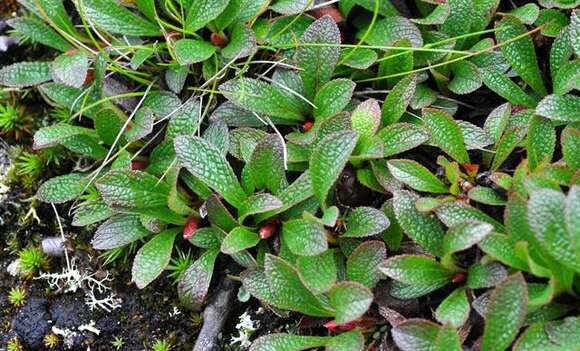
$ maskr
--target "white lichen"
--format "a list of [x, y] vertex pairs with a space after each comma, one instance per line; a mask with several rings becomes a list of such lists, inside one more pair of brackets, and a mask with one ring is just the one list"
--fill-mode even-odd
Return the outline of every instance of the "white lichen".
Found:
[[72, 349], [74, 345], [74, 338], [78, 335], [77, 332], [67, 328], [62, 329], [55, 326], [54, 325], [51, 329], [53, 334], [58, 335], [56, 336], [61, 336], [63, 340], [63, 345], [64, 345], [66, 349]]
[[92, 320], [89, 320], [91, 321], [87, 324], [84, 324], [80, 326], [77, 328], [80, 332], [87, 331], [93, 333], [97, 335], [100, 335], [100, 330], [95, 327], [96, 323]]
[[230, 341], [231, 344], [239, 344], [243, 348], [250, 347], [251, 343], [250, 339], [252, 335], [257, 329], [259, 326], [259, 321], [252, 320], [251, 316], [248, 312], [244, 312], [243, 314], [239, 316], [239, 323], [235, 326], [238, 331], [238, 336], [233, 336]]
[[182, 313], [177, 306], [173, 306], [173, 310], [169, 312], [169, 317], [175, 317], [181, 315]]
[[105, 272], [105, 276], [100, 279], [96, 278], [96, 273], [88, 271], [81, 272], [78, 268], [74, 257], [67, 266], [63, 268], [62, 273], [41, 273], [36, 279], [46, 280], [51, 289], [64, 293], [74, 293], [80, 289], [84, 291], [85, 295], [85, 303], [91, 310], [100, 309], [109, 312], [121, 307], [121, 301], [107, 284], [109, 282], [113, 280], [110, 276], [109, 272]]
[[22, 271], [20, 261], [18, 260], [14, 260], [6, 267], [7, 271], [10, 275], [14, 277], [19, 276]]

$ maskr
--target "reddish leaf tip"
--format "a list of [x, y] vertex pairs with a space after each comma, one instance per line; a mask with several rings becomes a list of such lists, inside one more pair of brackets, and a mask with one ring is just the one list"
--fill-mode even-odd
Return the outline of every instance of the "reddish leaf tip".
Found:
[[192, 237], [196, 230], [198, 229], [199, 225], [199, 219], [192, 217], [190, 218], [189, 218], [185, 225], [183, 229], [183, 240], [187, 240]]

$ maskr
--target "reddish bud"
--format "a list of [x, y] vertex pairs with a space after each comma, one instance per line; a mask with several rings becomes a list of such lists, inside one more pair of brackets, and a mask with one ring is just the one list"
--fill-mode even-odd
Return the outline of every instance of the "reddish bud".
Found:
[[311, 15], [317, 19], [327, 15], [331, 17], [335, 23], [339, 23], [343, 21], [344, 19], [342, 15], [338, 9], [334, 7], [330, 6], [329, 7], [325, 7], [316, 9], [311, 11]]
[[259, 234], [260, 238], [264, 240], [270, 238], [276, 231], [277, 227], [275, 223], [274, 222], [270, 222], [260, 227], [259, 232]]
[[87, 73], [84, 83], [86, 85], [87, 85], [93, 82], [94, 78], [94, 71], [91, 69], [92, 70], [88, 70]]
[[141, 170], [145, 169], [148, 165], [148, 162], [145, 160], [135, 160], [131, 162], [131, 169], [134, 170]]
[[526, 109], [528, 107], [526, 107], [522, 105], [516, 105], [512, 107], [512, 113], [517, 113], [522, 111]]
[[183, 238], [184, 240], [188, 240], [195, 232], [198, 228], [199, 224], [199, 219], [192, 217], [190, 218], [189, 218], [185, 225], [183, 229]]
[[460, 273], [456, 273], [452, 278], [452, 282], [456, 284], [460, 283], [464, 281], [466, 277], [466, 274], [463, 272], [458, 272]]
[[353, 321], [346, 323], [342, 324], [338, 324], [333, 320], [330, 321], [324, 324], [324, 327], [328, 329], [330, 332], [349, 331], [357, 327], [358, 324], [357, 321]]
[[461, 165], [463, 166], [463, 168], [472, 176], [473, 176], [477, 173], [479, 169], [479, 165], [477, 164], [465, 163]]
[[68, 55], [72, 55], [77, 53], [77, 49], [71, 49], [67, 51], [63, 54]]
[[311, 130], [314, 125], [315, 124], [311, 121], [309, 121], [305, 122], [302, 126], [302, 130], [305, 132]]
[[223, 36], [222, 36], [218, 33], [212, 33], [210, 37], [210, 39], [211, 43], [223, 49], [228, 44], [229, 40]]

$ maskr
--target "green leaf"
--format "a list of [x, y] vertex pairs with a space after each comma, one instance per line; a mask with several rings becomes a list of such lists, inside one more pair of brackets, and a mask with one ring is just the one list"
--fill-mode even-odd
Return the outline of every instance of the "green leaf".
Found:
[[377, 61], [378, 57], [377, 53], [373, 49], [362, 48], [345, 48], [341, 53], [339, 62], [344, 65], [348, 67], [354, 68], [360, 70], [364, 70], [370, 67]]
[[485, 132], [492, 140], [495, 144], [500, 139], [504, 131], [508, 124], [511, 113], [511, 106], [508, 102], [504, 104], [499, 106], [492, 111], [488, 116], [485, 121], [483, 128]]
[[540, 189], [532, 192], [528, 204], [528, 222], [536, 238], [547, 251], [560, 263], [576, 271], [580, 271], [580, 251], [578, 247], [578, 236], [577, 229], [572, 226], [567, 226], [566, 216], [569, 220], [574, 218], [574, 210], [571, 209], [577, 196], [577, 188], [573, 186], [567, 199], [562, 193], [551, 189]]
[[391, 173], [395, 178], [416, 190], [420, 191], [436, 193], [448, 193], [449, 191], [448, 187], [427, 169], [417, 162], [412, 160], [399, 159], [397, 160], [389, 160], [387, 164]]
[[394, 297], [398, 299], [406, 300], [413, 299], [427, 295], [432, 292], [441, 288], [447, 284], [447, 281], [438, 281], [431, 283], [427, 284], [411, 285], [399, 282], [400, 281], [393, 281], [391, 289], [389, 293]]
[[356, 84], [351, 79], [342, 79], [333, 80], [325, 84], [316, 95], [313, 104], [318, 107], [314, 111], [314, 115], [315, 119], [323, 119], [342, 111], [350, 101]]
[[188, 240], [191, 244], [195, 246], [200, 248], [211, 249], [220, 248], [221, 242], [224, 240], [220, 239], [226, 235], [217, 228], [215, 227], [204, 227], [196, 230], [192, 236]]
[[557, 121], [576, 122], [580, 121], [580, 116], [577, 111], [580, 111], [580, 97], [573, 95], [549, 95], [542, 99], [537, 106], [535, 111], [537, 115], [553, 120]]
[[496, 152], [491, 166], [492, 170], [497, 170], [503, 164], [513, 151], [525, 137], [527, 130], [524, 126], [515, 126], [510, 128], [505, 132], [501, 138], [496, 144]]
[[209, 43], [202, 40], [192, 39], [180, 39], [175, 42], [174, 53], [178, 63], [181, 65], [188, 65], [197, 63], [202, 62], [210, 58], [215, 52], [217, 48], [213, 45]]
[[503, 206], [507, 203], [506, 199], [499, 194], [494, 189], [486, 187], [477, 186], [469, 190], [468, 197], [472, 200], [481, 203], [494, 206]]
[[493, 226], [489, 223], [473, 221], [468, 221], [456, 225], [450, 228], [444, 238], [443, 247], [446, 254], [452, 253], [468, 249], [482, 240], [494, 230]]
[[448, 228], [464, 222], [473, 221], [479, 221], [488, 223], [493, 225], [496, 231], [500, 232], [504, 232], [505, 230], [504, 226], [500, 223], [480, 210], [465, 204], [454, 202], [447, 203], [444, 203], [436, 209], [436, 215]]
[[177, 287], [181, 303], [195, 311], [201, 310], [204, 301], [209, 289], [216, 259], [219, 253], [219, 248], [206, 250], [183, 274], [182, 274]]
[[384, 274], [393, 279], [406, 284], [415, 285], [422, 285], [448, 282], [451, 280], [452, 272], [448, 271], [443, 265], [431, 258], [426, 256], [412, 255], [400, 255], [388, 259], [379, 266], [379, 270]]
[[571, 40], [571, 31], [572, 33], [571, 26], [560, 31], [559, 35], [554, 40], [551, 47], [549, 60], [551, 77], [555, 77], [558, 73], [560, 69], [565, 63], [569, 62], [570, 57], [574, 54], [574, 51]]
[[329, 303], [335, 310], [335, 321], [338, 325], [350, 322], [359, 318], [366, 312], [371, 305], [374, 297], [372, 292], [368, 288], [361, 284], [354, 282], [347, 281], [336, 284], [328, 293]]
[[[388, 157], [394, 155], [410, 150], [422, 144], [430, 138], [429, 132], [421, 126], [408, 123], [395, 123], [384, 128], [377, 133], [377, 136], [383, 140], [384, 149], [383, 147], [384, 157]], [[405, 80], [401, 80], [402, 83]]]
[[[503, 55], [510, 64], [515, 72], [538, 94], [542, 96], [548, 95], [543, 82], [534, 48], [534, 44], [532, 40], [528, 35], [524, 37], [501, 46], [501, 50]], [[496, 25], [496, 41], [501, 44], [518, 36], [525, 34], [527, 30], [523, 24], [515, 17], [507, 16]]]
[[485, 320], [485, 324], [481, 347], [481, 351], [496, 350], [504, 350], [508, 348], [517, 334], [525, 316], [527, 301], [527, 290], [526, 283], [521, 273], [516, 273], [500, 283], [492, 293]]
[[425, 107], [429, 106], [437, 100], [438, 92], [432, 89], [425, 84], [421, 83], [416, 85], [415, 93], [411, 99], [410, 106], [414, 109], [418, 110]]
[[426, 25], [432, 25], [443, 24], [450, 15], [450, 6], [446, 3], [442, 3], [434, 8], [432, 12], [424, 18], [411, 19], [411, 21], [417, 24]]
[[222, 49], [222, 54], [225, 58], [229, 59], [233, 59], [234, 57], [241, 58], [249, 56], [257, 51], [257, 40], [254, 31], [250, 28], [247, 27], [242, 23], [239, 22], [234, 25], [232, 32], [230, 36], [230, 40], [227, 46]]
[[431, 141], [450, 156], [460, 163], [471, 163], [465, 147], [463, 135], [461, 130], [457, 124], [450, 115], [443, 111], [434, 109], [423, 109], [424, 122], [431, 135]]
[[66, 202], [72, 200], [81, 195], [85, 185], [85, 174], [75, 173], [72, 173], [55, 177], [48, 180], [41, 185], [36, 195], [38, 199], [44, 202], [57, 204]]
[[354, 148], [358, 139], [358, 133], [351, 131], [343, 131], [329, 134], [318, 144], [316, 149], [312, 153], [310, 160], [310, 175], [314, 194], [320, 202], [323, 208], [326, 207], [326, 200], [328, 193], [342, 171], [346, 164], [348, 159]]
[[252, 111], [280, 118], [287, 121], [299, 121], [303, 119], [301, 112], [294, 105], [290, 103], [285, 94], [279, 89], [262, 81], [249, 78], [234, 79], [222, 84], [219, 88], [227, 99], [239, 106]]
[[88, 200], [80, 204], [74, 211], [74, 215], [72, 225], [82, 227], [102, 221], [107, 219], [116, 213], [110, 209], [102, 199], [98, 199], [96, 200]]
[[312, 5], [308, 0], [277, 0], [271, 7], [273, 11], [286, 15], [294, 15], [303, 12], [307, 11]]
[[310, 221], [302, 219], [294, 219], [283, 224], [282, 234], [287, 245], [294, 254], [302, 256], [308, 256], [319, 255], [328, 249], [328, 245], [324, 227], [320, 224]]
[[368, 99], [358, 105], [351, 114], [351, 119], [352, 129], [357, 132], [358, 132], [361, 137], [370, 137], [374, 135], [378, 129], [380, 125], [381, 114], [380, 107], [377, 100], [373, 99]]
[[75, 29], [72, 23], [71, 18], [66, 10], [62, 0], [19, 0], [18, 2], [32, 12], [42, 19], [46, 19], [47, 18], [53, 21], [54, 25], [75, 37], [79, 34]]
[[523, 259], [516, 255], [515, 248], [515, 241], [512, 237], [501, 234], [494, 234], [489, 235], [478, 244], [478, 245], [482, 251], [501, 262], [509, 266], [525, 271], [529, 271], [528, 263]]
[[405, 77], [398, 82], [389, 93], [385, 99], [382, 109], [381, 117], [382, 125], [390, 125], [397, 122], [405, 112], [413, 97], [415, 92], [417, 82], [414, 73]]
[[440, 303], [435, 312], [435, 317], [440, 324], [445, 324], [449, 323], [452, 327], [459, 328], [464, 324], [469, 316], [470, 306], [466, 293], [465, 288], [457, 288], [451, 293]]
[[74, 47], [55, 31], [42, 21], [35, 17], [20, 17], [18, 18], [13, 18], [7, 21], [8, 24], [17, 31], [20, 35], [28, 37], [33, 41], [52, 48], [62, 52], [68, 51]]
[[156, 235], [142, 247], [140, 248], [135, 257], [132, 268], [132, 282], [135, 282], [139, 289], [143, 289], [160, 275], [169, 263], [174, 241], [179, 229], [173, 228], [164, 231]]
[[464, 137], [465, 146], [469, 150], [482, 149], [494, 143], [493, 142], [483, 129], [469, 122], [465, 121], [457, 121], [460, 128]]
[[378, 268], [379, 264], [386, 259], [386, 248], [384, 243], [380, 241], [367, 241], [358, 246], [348, 257], [346, 265], [346, 274], [347, 280], [358, 282], [371, 289], [379, 282], [380, 276]]
[[107, 250], [122, 247], [147, 236], [151, 234], [141, 223], [139, 215], [125, 214], [120, 214], [115, 216], [114, 216], [99, 226], [93, 237], [92, 246], [95, 250]]
[[540, 12], [539, 6], [533, 3], [528, 3], [513, 10], [508, 13], [516, 17], [523, 23], [529, 25], [533, 24], [537, 19]]
[[156, 177], [141, 171], [119, 170], [115, 170], [108, 173], [96, 183], [97, 188], [104, 200], [109, 206], [118, 207], [141, 208], [150, 208], [162, 206], [166, 206], [170, 190], [170, 186]]
[[139, 36], [152, 37], [161, 35], [158, 25], [155, 24], [139, 16], [112, 0], [84, 0], [76, 4], [80, 14], [86, 17], [89, 22], [103, 29], [112, 33], [130, 36]]
[[95, 131], [91, 129], [72, 125], [64, 123], [62, 123], [42, 128], [35, 133], [34, 138], [33, 148], [38, 150], [39, 149], [50, 147], [60, 144], [66, 139], [78, 135], [94, 135]]
[[437, 351], [462, 351], [461, 341], [457, 331], [452, 325], [445, 325], [441, 327], [437, 336], [436, 343]]
[[169, 66], [165, 72], [164, 78], [168, 88], [172, 93], [179, 94], [183, 90], [187, 77], [189, 73], [188, 67], [173, 65], [175, 66]]
[[552, 159], [556, 144], [556, 132], [552, 123], [550, 120], [537, 116], [533, 116], [530, 122], [528, 131], [527, 142], [527, 149], [529, 166], [530, 170], [534, 170], [539, 165], [543, 163], [550, 163]]
[[392, 333], [393, 339], [398, 347], [403, 351], [431, 351], [436, 350], [436, 342], [440, 327], [431, 321], [419, 319], [410, 319], [398, 325], [392, 329]]
[[472, 92], [478, 89], [482, 86], [483, 82], [478, 69], [476, 65], [468, 61], [461, 61], [454, 63], [451, 67], [453, 74], [453, 79], [449, 82], [448, 87], [451, 91], [457, 94], [467, 94]]
[[562, 64], [559, 70], [555, 74], [553, 80], [553, 90], [554, 94], [561, 95], [568, 93], [573, 90], [580, 90], [580, 60], [576, 60], [574, 61], [566, 62]]
[[269, 282], [263, 269], [256, 267], [252, 267], [242, 272], [240, 276], [243, 286], [250, 294], [265, 304], [273, 307], [282, 308], [279, 306], [286, 306], [286, 301], [278, 301], [276, 296], [270, 286]]
[[580, 167], [580, 153], [577, 152], [580, 150], [580, 129], [569, 126], [565, 128], [561, 135], [561, 140], [563, 156], [566, 163], [573, 171], [577, 171]]
[[276, 301], [280, 302], [279, 308], [295, 310], [307, 315], [314, 316], [333, 316], [333, 313], [326, 307], [322, 305], [321, 301], [317, 298], [303, 285], [295, 268], [283, 259], [269, 254], [265, 256], [264, 266], [267, 279], [272, 293], [275, 297]]
[[416, 48], [423, 46], [423, 39], [419, 30], [409, 19], [399, 16], [391, 16], [391, 17], [380, 20], [376, 22], [372, 30], [366, 40], [368, 44], [375, 46], [384, 46], [384, 50], [389, 50], [385, 47], [393, 46], [397, 42], [403, 39], [409, 40], [411, 46]]
[[573, 11], [571, 15], [570, 36], [570, 41], [573, 47], [574, 51], [574, 53], [578, 56], [580, 56], [580, 43], [579, 45], [578, 40], [580, 37], [580, 15], [577, 11]]
[[185, 25], [185, 29], [191, 32], [194, 32], [202, 28], [211, 21], [218, 17], [226, 8], [230, 0], [196, 0], [190, 2], [189, 7], [187, 10]]
[[300, 277], [306, 287], [313, 293], [317, 295], [328, 291], [335, 283], [337, 279], [337, 265], [334, 257], [335, 253], [334, 250], [328, 250], [320, 255], [314, 256], [300, 256], [296, 261]]
[[439, 256], [442, 254], [442, 249], [444, 233], [440, 224], [436, 218], [432, 215], [419, 212], [415, 206], [418, 196], [413, 193], [406, 191], [396, 191], [394, 194], [394, 200], [393, 205], [397, 220], [406, 235], [416, 242], [432, 254]]
[[240, 207], [238, 212], [239, 222], [243, 223], [244, 219], [248, 216], [257, 214], [267, 212], [281, 208], [283, 205], [282, 201], [276, 197], [267, 193], [261, 193], [248, 197]]
[[326, 345], [326, 351], [363, 351], [365, 344], [365, 339], [361, 331], [355, 330], [350, 331], [342, 333], [332, 338]]
[[413, 71], [415, 63], [414, 51], [410, 50], [406, 51], [401, 51], [401, 49], [413, 47], [409, 38], [401, 38], [390, 45], [382, 48], [388, 48], [382, 58], [378, 68], [377, 76], [384, 80], [381, 85], [388, 87], [392, 87], [406, 75]]
[[174, 139], [174, 145], [178, 162], [197, 178], [224, 197], [229, 203], [238, 208], [247, 197], [236, 177], [231, 167], [221, 152], [201, 138], [197, 137], [179, 136]]
[[[475, 8], [474, 0], [449, 0], [448, 2], [450, 6], [450, 14], [448, 18], [441, 27], [442, 32], [452, 37], [464, 34], [469, 33], [476, 17], [474, 16]], [[462, 49], [463, 39], [458, 39], [455, 45], [457, 49]]]
[[28, 87], [40, 84], [51, 79], [49, 69], [49, 64], [46, 62], [21, 62], [6, 66], [0, 69], [0, 85], [16, 88]]
[[[564, 13], [555, 9], [544, 9], [539, 12], [539, 15], [535, 21], [534, 25], [538, 26], [538, 27], [543, 25], [541, 32], [542, 35], [550, 37], [556, 37], [561, 31], [565, 31], [567, 26], [570, 22], [568, 16]], [[580, 5], [580, 2], [577, 3]]]
[[250, 351], [297, 351], [320, 347], [323, 347], [328, 341], [330, 337], [325, 337], [307, 336], [287, 334], [277, 333], [262, 336], [254, 341], [251, 346]]
[[230, 255], [249, 248], [256, 246], [260, 240], [260, 237], [255, 233], [243, 227], [239, 227], [232, 229], [224, 239], [221, 244], [221, 249], [220, 249], [222, 253]]
[[248, 163], [250, 176], [254, 185], [258, 189], [268, 189], [274, 194], [278, 193], [281, 187], [286, 183], [284, 158], [285, 146], [279, 136], [275, 134], [268, 134], [257, 143], [253, 151], [249, 164]]
[[[329, 16], [323, 16], [308, 27], [300, 39], [300, 45], [297, 50], [296, 55], [298, 66], [301, 69], [300, 74], [304, 83], [307, 98], [312, 101], [318, 92], [324, 85], [330, 81], [339, 57], [340, 51], [340, 32], [334, 20]], [[312, 44], [315, 46], [308, 46]]]
[[386, 215], [381, 211], [371, 207], [362, 207], [362, 206], [354, 209], [346, 219], [347, 231], [341, 237], [363, 237], [372, 236], [382, 232], [389, 227], [389, 221]]
[[51, 75], [54, 81], [63, 83], [72, 87], [79, 88], [84, 84], [89, 66], [88, 58], [85, 54], [79, 53], [73, 54], [62, 54], [55, 59], [51, 67]]
[[492, 262], [487, 264], [483, 264], [477, 263], [470, 266], [468, 270], [467, 277], [466, 286], [471, 289], [479, 289], [492, 287], [499, 283], [507, 277], [507, 270], [500, 264], [496, 262]]
[[532, 108], [537, 104], [536, 100], [527, 94], [515, 83], [503, 73], [493, 68], [486, 68], [480, 67], [479, 70], [483, 81], [486, 86], [493, 91], [510, 102], [515, 105], [521, 105]]

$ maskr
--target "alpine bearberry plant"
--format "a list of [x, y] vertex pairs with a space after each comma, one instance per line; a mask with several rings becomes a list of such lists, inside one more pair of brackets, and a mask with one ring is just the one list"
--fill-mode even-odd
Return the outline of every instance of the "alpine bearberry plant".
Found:
[[[105, 251], [106, 260], [130, 259], [132, 280], [139, 289], [152, 286], [163, 273], [176, 280], [181, 305], [201, 312], [221, 280], [240, 281], [238, 296], [249, 293], [255, 303], [290, 321], [310, 321], [297, 332], [258, 330], [249, 350], [388, 350], [505, 350], [574, 349], [578, 344], [578, 295], [580, 291], [580, 96], [580, 14], [577, 1], [510, 2], [466, 0], [391, 2], [384, 0], [297, 1], [277, 0], [138, 0], [131, 2], [104, 0], [20, 0], [29, 12], [9, 21], [15, 35], [52, 48], [51, 60], [17, 63], [0, 69], [0, 84], [15, 90], [37, 89], [61, 122], [42, 127], [34, 135], [34, 150], [66, 149], [76, 156], [77, 168], [42, 183], [36, 195], [39, 200], [71, 211], [73, 227], [95, 226], [92, 249]], [[7, 126], [20, 126], [18, 108], [3, 108]]]

